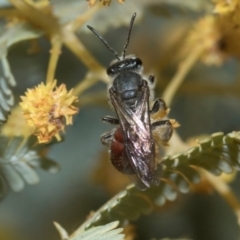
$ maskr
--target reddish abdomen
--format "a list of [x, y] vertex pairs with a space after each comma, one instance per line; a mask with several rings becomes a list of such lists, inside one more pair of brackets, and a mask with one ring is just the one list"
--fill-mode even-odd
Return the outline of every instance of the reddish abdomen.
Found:
[[113, 137], [110, 149], [111, 151], [111, 161], [115, 168], [119, 171], [123, 173], [130, 174], [134, 173], [128, 158], [125, 151], [124, 140], [122, 130], [120, 126], [115, 132], [113, 136]]

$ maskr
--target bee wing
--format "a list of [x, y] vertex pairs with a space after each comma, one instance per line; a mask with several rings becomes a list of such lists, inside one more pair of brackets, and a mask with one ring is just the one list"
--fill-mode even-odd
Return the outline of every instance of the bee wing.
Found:
[[135, 187], [138, 188], [138, 189], [143, 191], [147, 189], [147, 187], [140, 179], [136, 174], [132, 174], [127, 176], [129, 177], [129, 178], [132, 183], [134, 183]]
[[126, 105], [121, 103], [111, 88], [110, 91], [110, 97], [113, 105], [117, 114], [124, 134], [125, 150], [131, 164], [137, 176], [141, 180], [142, 184], [135, 178], [134, 182], [140, 189], [144, 189], [140, 185], [144, 184], [146, 187], [150, 187], [150, 183], [151, 184], [159, 185], [159, 179], [158, 175], [155, 170], [155, 149], [151, 131], [150, 127], [149, 110], [149, 89], [146, 83], [143, 87], [143, 93], [140, 97], [136, 105], [136, 111], [134, 112]]
[[[132, 125], [127, 122], [124, 123], [126, 127], [126, 131], [124, 131], [124, 136], [126, 144], [125, 145], [126, 153], [129, 159], [131, 164], [137, 175], [140, 179], [146, 186], [146, 187], [150, 187], [150, 184], [159, 185], [159, 178], [155, 170], [155, 147], [153, 139], [151, 134], [150, 127], [148, 129], [148, 123], [143, 123], [137, 115], [133, 113], [132, 116], [134, 124]], [[143, 113], [146, 114], [148, 113]]]

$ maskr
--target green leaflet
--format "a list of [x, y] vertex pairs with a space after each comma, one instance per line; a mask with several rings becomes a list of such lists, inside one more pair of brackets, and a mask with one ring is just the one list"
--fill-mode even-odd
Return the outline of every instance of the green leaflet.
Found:
[[119, 225], [119, 221], [115, 221], [102, 226], [94, 227], [79, 234], [76, 232], [75, 231], [74, 236], [70, 237], [68, 237], [68, 235], [65, 229], [61, 227], [58, 223], [54, 223], [56, 227], [59, 232], [62, 239], [67, 240], [113, 240], [111, 239], [118, 240], [123, 240], [125, 236], [121, 233], [123, 229], [121, 228], [115, 228]]
[[225, 135], [222, 133], [216, 133], [211, 135], [211, 137], [201, 141], [199, 146], [191, 148], [189, 150], [173, 156], [168, 156], [162, 159], [163, 170], [162, 173], [162, 180], [159, 187], [152, 187], [144, 192], [139, 191], [132, 185], [129, 186], [110, 200], [104, 205], [89, 219], [79, 228], [79, 232], [83, 231], [94, 226], [102, 225], [108, 222], [116, 220], [122, 221], [127, 219], [132, 220], [137, 219], [140, 215], [150, 213], [154, 204], [161, 206], [167, 201], [165, 200], [174, 201], [176, 198], [178, 192], [185, 193], [189, 192], [189, 182], [196, 183], [200, 181], [200, 177], [197, 171], [190, 166], [197, 166], [209, 171], [216, 175], [218, 175], [223, 172], [229, 173], [233, 171], [233, 169], [239, 169], [240, 163], [240, 132]]
[[12, 92], [12, 88], [16, 85], [16, 82], [10, 68], [7, 58], [7, 51], [10, 46], [20, 41], [36, 38], [40, 36], [41, 32], [30, 27], [29, 24], [23, 23], [19, 23], [9, 28], [6, 28], [5, 31], [2, 31], [0, 37], [0, 126], [6, 121], [8, 116], [11, 110], [11, 108], [14, 104], [14, 97]]
[[0, 125], [7, 121], [7, 116], [8, 116], [10, 112], [11, 108], [14, 104], [14, 99], [13, 94], [11, 88], [15, 86], [16, 84], [15, 80], [11, 72], [9, 64], [7, 60], [7, 53], [5, 48], [4, 50], [3, 44], [2, 46], [0, 42]]
[[3, 198], [6, 188], [6, 183], [13, 191], [17, 192], [21, 191], [24, 187], [26, 183], [31, 185], [35, 184], [39, 182], [39, 178], [35, 170], [37, 168], [43, 168], [51, 173], [58, 172], [59, 168], [58, 164], [53, 161], [42, 156], [41, 151], [47, 146], [35, 144], [35, 138], [36, 137], [32, 136], [27, 139], [21, 137], [9, 138], [0, 135], [0, 200], [2, 196]]
[[103, 226], [95, 227], [92, 228], [84, 232], [78, 236], [68, 239], [71, 240], [113, 240], [111, 239], [118, 240], [123, 240], [125, 236], [122, 234], [121, 233], [123, 229], [121, 228], [116, 228], [119, 224], [119, 222], [115, 221], [117, 222], [112, 222]]

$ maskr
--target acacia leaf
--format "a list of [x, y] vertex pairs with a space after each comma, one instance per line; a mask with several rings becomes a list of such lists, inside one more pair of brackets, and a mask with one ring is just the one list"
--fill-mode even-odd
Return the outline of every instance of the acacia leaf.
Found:
[[161, 184], [157, 187], [152, 187], [143, 192], [138, 190], [132, 185], [128, 186], [125, 190], [119, 193], [105, 204], [97, 211], [80, 227], [78, 231], [83, 231], [94, 226], [102, 225], [110, 221], [118, 220], [121, 221], [128, 219], [129, 220], [134, 220], [142, 214], [150, 213], [154, 205], [161, 206], [167, 201], [173, 201], [177, 198], [178, 192], [185, 193], [190, 192], [189, 183], [198, 183], [201, 179], [196, 167], [200, 167], [218, 176], [221, 172], [229, 173], [236, 169], [238, 170], [240, 165], [240, 132], [236, 132], [225, 135], [222, 133], [216, 133], [205, 139], [199, 142], [199, 146], [191, 148], [184, 152], [163, 158], [161, 164], [163, 167]]
[[6, 48], [5, 50], [1, 44], [0, 46], [0, 125], [6, 122], [8, 116], [12, 107], [14, 104], [14, 98], [11, 90], [16, 84], [15, 80], [11, 72], [9, 64], [6, 57], [7, 53], [6, 52]]
[[62, 238], [62, 240], [109, 240], [113, 240], [111, 239], [118, 240], [123, 240], [124, 238], [125, 237], [123, 233], [120, 233], [124, 230], [121, 228], [117, 228], [119, 224], [118, 220], [114, 222], [108, 223], [108, 224], [96, 227], [92, 227], [92, 228], [80, 233], [76, 232], [70, 237], [68, 237], [66, 230], [57, 223], [54, 223]]
[[7, 57], [8, 48], [12, 45], [20, 41], [39, 37], [41, 34], [41, 32], [31, 27], [26, 23], [18, 23], [1, 31], [0, 38], [0, 126], [7, 121], [7, 118], [14, 104], [14, 97], [12, 92], [12, 88], [17, 84], [12, 73]]
[[[36, 168], [42, 168], [52, 173], [59, 171], [59, 166], [51, 160], [46, 158], [42, 153], [42, 150], [47, 146], [36, 144], [34, 135], [28, 138], [19, 137], [9, 138], [4, 136], [0, 136], [0, 180], [3, 179], [0, 183], [8, 185], [13, 191], [17, 192], [21, 191], [24, 187], [26, 183], [30, 185], [35, 184], [39, 182], [39, 177], [36, 172]], [[3, 192], [0, 187], [1, 194]]]

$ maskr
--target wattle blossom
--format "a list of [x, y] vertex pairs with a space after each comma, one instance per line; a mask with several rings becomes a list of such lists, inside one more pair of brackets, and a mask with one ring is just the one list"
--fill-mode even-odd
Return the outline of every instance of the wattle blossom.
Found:
[[23, 114], [27, 124], [32, 128], [34, 134], [37, 136], [39, 143], [46, 143], [52, 140], [53, 137], [56, 137], [58, 141], [61, 140], [60, 134], [59, 133], [60, 131], [64, 132], [65, 126], [66, 125], [72, 124], [72, 116], [78, 112], [78, 108], [74, 104], [78, 101], [77, 97], [72, 95], [72, 89], [68, 92], [64, 83], [57, 87], [56, 86], [57, 82], [55, 81], [46, 84], [42, 83], [32, 89], [28, 89], [25, 94], [26, 95], [21, 97], [22, 101], [20, 105], [23, 111]]

